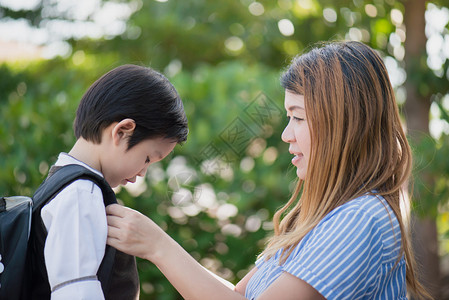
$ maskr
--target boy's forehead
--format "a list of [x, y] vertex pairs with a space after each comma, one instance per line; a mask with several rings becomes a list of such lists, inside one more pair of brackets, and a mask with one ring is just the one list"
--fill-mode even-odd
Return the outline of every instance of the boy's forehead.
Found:
[[152, 139], [148, 141], [148, 148], [150, 152], [153, 156], [154, 157], [160, 160], [162, 159], [173, 151], [177, 143], [175, 142], [170, 141], [166, 139], [158, 138], [154, 139]]

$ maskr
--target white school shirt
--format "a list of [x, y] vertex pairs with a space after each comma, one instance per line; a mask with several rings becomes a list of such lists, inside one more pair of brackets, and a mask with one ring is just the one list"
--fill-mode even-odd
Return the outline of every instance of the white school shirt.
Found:
[[365, 195], [350, 201], [333, 210], [313, 229], [298, 244], [287, 259], [284, 264], [280, 265], [281, 249], [267, 261], [263, 256], [256, 261], [257, 272], [253, 275], [246, 287], [246, 298], [255, 299], [261, 294], [284, 272], [288, 273], [308, 283], [328, 300], [358, 299], [365, 300], [371, 299], [382, 300], [406, 300], [406, 264], [403, 254], [398, 261], [401, 248], [401, 234], [398, 221], [392, 210], [384, 198], [378, 195]]
[[[66, 187], [46, 205], [42, 208], [41, 216], [48, 233], [44, 249], [44, 256], [50, 287], [52, 289], [51, 300], [66, 299], [104, 299], [100, 281], [95, 277], [105, 252], [107, 233], [107, 225], [105, 209], [101, 189], [90, 180], [81, 179], [75, 181]], [[102, 176], [100, 172], [79, 161], [65, 153], [61, 153], [55, 165], [62, 166], [69, 164], [76, 164], [81, 165]]]

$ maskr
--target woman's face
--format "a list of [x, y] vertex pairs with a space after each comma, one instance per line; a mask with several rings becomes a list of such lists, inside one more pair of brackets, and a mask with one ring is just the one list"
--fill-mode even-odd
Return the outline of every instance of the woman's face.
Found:
[[304, 96], [302, 95], [292, 93], [286, 90], [285, 95], [285, 100], [284, 104], [289, 121], [281, 136], [283, 141], [289, 144], [289, 152], [295, 156], [292, 159], [292, 163], [297, 169], [297, 175], [300, 179], [304, 180], [306, 176], [310, 157], [311, 145], [310, 133], [305, 109]]

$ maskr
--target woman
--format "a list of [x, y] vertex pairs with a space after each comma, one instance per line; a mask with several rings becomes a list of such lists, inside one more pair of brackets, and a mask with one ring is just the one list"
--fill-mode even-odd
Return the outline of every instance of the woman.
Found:
[[298, 178], [296, 189], [290, 201], [274, 215], [274, 234], [256, 262], [256, 266], [231, 290], [206, 271], [175, 242], [150, 220], [135, 211], [116, 205], [107, 208], [109, 228], [108, 243], [122, 251], [147, 259], [156, 265], [186, 299], [348, 299], [407, 299], [406, 289], [422, 298], [429, 297], [417, 280], [410, 242], [400, 210], [401, 188], [407, 180], [411, 169], [411, 152], [401, 125], [393, 90], [381, 57], [370, 48], [359, 42], [330, 43], [296, 58], [280, 79], [285, 91], [285, 106], [288, 122], [281, 139], [288, 144]]

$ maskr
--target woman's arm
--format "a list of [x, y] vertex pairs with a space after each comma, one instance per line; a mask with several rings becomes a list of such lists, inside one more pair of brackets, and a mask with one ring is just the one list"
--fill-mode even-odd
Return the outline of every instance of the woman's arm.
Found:
[[242, 278], [237, 284], [234, 289], [239, 293], [244, 296], [245, 295], [246, 287], [248, 283], [251, 278], [257, 271], [257, 267], [254, 267], [251, 271]]
[[245, 299], [242, 295], [230, 288], [204, 268], [195, 260], [175, 241], [170, 237], [158, 226], [151, 220], [138, 212], [122, 206], [114, 204], [106, 208], [108, 223], [108, 234], [107, 243], [112, 246], [122, 251], [148, 260], [154, 263], [171, 283], [185, 299]]
[[[257, 270], [255, 266], [233, 289], [220, 278], [204, 268], [195, 260], [175, 241], [150, 219], [136, 211], [113, 203], [106, 208], [108, 225], [108, 234], [107, 243], [123, 252], [149, 260], [156, 265], [171, 283], [185, 299], [212, 299], [216, 300], [223, 299], [246, 299], [244, 296], [247, 284]], [[258, 299], [273, 299], [286, 300], [295, 299], [320, 300], [324, 299], [314, 288], [302, 280], [288, 273], [284, 272], [262, 293]]]
[[256, 299], [261, 300], [269, 300], [273, 299], [292, 300], [327, 300], [323, 296], [310, 285], [304, 281], [286, 272], [284, 272]]

